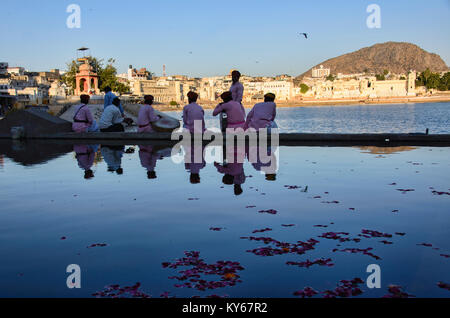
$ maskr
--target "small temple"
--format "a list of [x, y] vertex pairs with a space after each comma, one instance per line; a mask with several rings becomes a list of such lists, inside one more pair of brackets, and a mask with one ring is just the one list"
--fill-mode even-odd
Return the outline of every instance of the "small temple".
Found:
[[96, 94], [100, 94], [98, 86], [98, 74], [94, 72], [93, 67], [89, 63], [89, 59], [86, 57], [82, 58], [79, 58], [78, 61], [84, 63], [79, 66], [79, 70], [76, 76], [76, 85], [75, 94], [78, 95], [87, 94], [91, 95]]

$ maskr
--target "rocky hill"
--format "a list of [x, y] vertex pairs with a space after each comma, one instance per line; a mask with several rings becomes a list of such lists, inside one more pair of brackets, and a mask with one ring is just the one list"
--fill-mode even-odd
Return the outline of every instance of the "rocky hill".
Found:
[[[447, 71], [448, 67], [439, 55], [425, 51], [416, 45], [411, 43], [401, 42], [386, 42], [363, 48], [357, 51], [339, 56], [320, 63], [313, 67], [318, 67], [322, 65], [326, 68], [330, 68], [332, 74], [343, 73], [343, 74], [360, 73], [366, 72], [371, 73], [382, 73], [385, 69], [397, 74], [406, 73], [410, 70], [422, 71], [428, 68], [434, 72], [441, 71]], [[311, 76], [311, 69], [299, 76], [298, 79], [307, 76]]]

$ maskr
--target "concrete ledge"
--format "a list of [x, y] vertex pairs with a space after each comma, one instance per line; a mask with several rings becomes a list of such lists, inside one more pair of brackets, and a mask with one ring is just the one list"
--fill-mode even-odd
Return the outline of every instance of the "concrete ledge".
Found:
[[[419, 134], [395, 134], [391, 133], [385, 134], [327, 134], [321, 133], [317, 134], [297, 133], [280, 133], [279, 140], [281, 145], [329, 145], [381, 145], [390, 146], [394, 145], [441, 146], [450, 146], [450, 134], [437, 134], [433, 135]], [[171, 140], [171, 133], [140, 133], [128, 132], [106, 133], [79, 133], [67, 132], [69, 133], [47, 134], [37, 134], [27, 139], [46, 140], [70, 140], [78, 143], [87, 141], [91, 142], [112, 141], [122, 143], [135, 143], [138, 141], [163, 141], [169, 143], [174, 143], [178, 140]], [[10, 136], [5, 134], [0, 134], [0, 138], [10, 138]]]

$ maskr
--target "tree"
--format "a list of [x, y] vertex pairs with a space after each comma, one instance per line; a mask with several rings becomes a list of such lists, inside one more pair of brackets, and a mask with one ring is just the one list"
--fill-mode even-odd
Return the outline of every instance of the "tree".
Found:
[[383, 74], [376, 74], [375, 77], [376, 75], [376, 80], [379, 81], [384, 81], [385, 79], [385, 75]]
[[440, 80], [439, 90], [450, 90], [450, 72], [448, 72], [444, 74]]
[[301, 84], [300, 85], [300, 91], [303, 95], [304, 94], [309, 90], [309, 86], [303, 83]]
[[333, 81], [337, 78], [333, 75], [331, 74], [327, 76], [326, 79], [328, 81]]
[[[103, 91], [106, 86], [110, 86], [113, 91], [121, 94], [129, 92], [129, 86], [119, 82], [116, 76], [118, 70], [114, 67], [115, 59], [109, 59], [107, 63], [106, 67], [103, 67], [103, 59], [98, 59], [94, 57], [88, 57], [88, 63], [93, 67], [93, 71], [97, 73], [99, 81], [99, 88]], [[79, 70], [81, 63], [73, 59], [71, 62], [67, 64], [67, 72], [63, 75], [62, 80], [67, 85], [74, 89], [76, 85], [76, 75]]]

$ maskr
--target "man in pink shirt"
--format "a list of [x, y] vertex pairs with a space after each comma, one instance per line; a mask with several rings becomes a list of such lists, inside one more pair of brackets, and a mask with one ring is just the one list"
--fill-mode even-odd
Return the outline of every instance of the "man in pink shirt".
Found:
[[267, 93], [264, 97], [264, 102], [256, 104], [252, 109], [247, 116], [247, 119], [245, 125], [245, 129], [252, 128], [258, 130], [262, 128], [278, 128], [275, 122], [276, 112], [276, 105], [274, 102], [276, 96], [272, 93]]
[[232, 79], [232, 84], [230, 88], [230, 92], [232, 93], [232, 99], [238, 103], [242, 103], [244, 88], [243, 84], [239, 82], [241, 75], [239, 71], [235, 70], [231, 73]]
[[147, 170], [147, 175], [148, 179], [155, 179], [157, 178], [155, 170], [156, 164], [158, 159], [158, 155], [154, 153], [153, 149], [154, 150], [152, 145], [140, 145], [139, 148], [139, 156], [142, 167], [146, 168]]
[[221, 96], [223, 102], [216, 106], [213, 112], [213, 116], [216, 116], [221, 113], [225, 112], [227, 116], [227, 128], [244, 128], [245, 124], [245, 112], [241, 104], [236, 101], [232, 100], [232, 92], [224, 92]]
[[84, 178], [86, 179], [90, 179], [94, 177], [93, 170], [92, 172], [91, 168], [93, 165], [95, 160], [95, 156], [98, 149], [98, 145], [82, 145], [76, 144], [78, 145], [74, 145], [74, 152], [75, 152], [79, 167], [83, 169], [85, 171]]
[[[199, 105], [196, 102], [198, 98], [198, 94], [192, 91], [187, 93], [188, 101], [188, 105], [184, 106], [183, 111], [183, 127], [187, 129], [192, 133], [202, 133], [205, 131], [204, 112], [203, 108]], [[197, 122], [197, 125], [194, 124]]]
[[72, 127], [73, 131], [78, 133], [85, 132], [94, 132], [98, 131], [98, 126], [91, 113], [88, 107], [90, 96], [88, 95], [81, 95], [80, 98], [81, 104], [76, 107], [73, 119]]
[[138, 123], [138, 132], [154, 132], [152, 125], [152, 123], [156, 122], [159, 118], [155, 113], [155, 112], [152, 106], [154, 99], [155, 98], [151, 95], [145, 95], [144, 98], [144, 104], [140, 109], [139, 111], [137, 125]]

